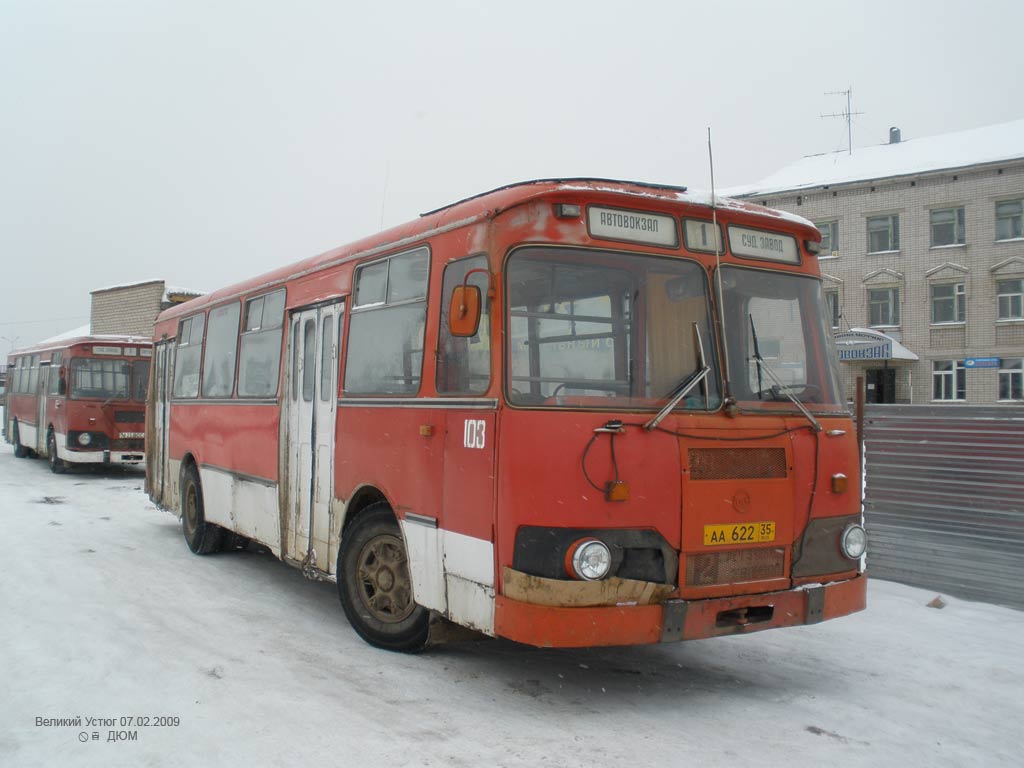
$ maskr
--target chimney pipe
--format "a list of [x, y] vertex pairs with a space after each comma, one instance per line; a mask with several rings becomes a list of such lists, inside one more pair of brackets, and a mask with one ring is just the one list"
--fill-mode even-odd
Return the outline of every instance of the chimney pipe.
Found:
[[901, 130], [897, 127], [894, 126], [889, 128], [889, 144], [897, 144], [901, 142]]

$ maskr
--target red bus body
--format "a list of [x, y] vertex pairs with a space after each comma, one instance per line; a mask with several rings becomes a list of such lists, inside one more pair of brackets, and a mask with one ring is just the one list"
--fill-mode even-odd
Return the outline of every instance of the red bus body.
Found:
[[148, 338], [104, 335], [78, 337], [40, 344], [13, 352], [9, 355], [4, 432], [7, 442], [12, 443], [18, 456], [35, 455], [49, 459], [52, 470], [60, 472], [68, 466], [81, 464], [139, 466], [144, 462], [144, 432], [145, 402], [153, 344]]
[[[395, 517], [415, 604], [461, 625], [536, 646], [594, 646], [677, 641], [813, 623], [864, 609], [866, 584], [859, 557], [848, 557], [840, 541], [860, 520], [858, 447], [847, 406], [827, 393], [836, 366], [823, 316], [814, 246], [821, 236], [807, 221], [728, 199], [717, 204], [679, 189], [620, 182], [579, 180], [523, 183], [468, 199], [391, 230], [169, 309], [157, 319], [149, 411], [148, 493], [155, 502], [182, 515], [182, 480], [194, 471], [206, 522], [260, 542], [311, 576], [344, 581], [344, 539], [361, 515], [384, 508]], [[447, 332], [453, 284], [477, 284], [485, 306], [481, 329], [468, 342]], [[649, 423], [703, 360], [711, 371], [655, 427]], [[591, 539], [600, 540], [594, 568], [611, 559], [610, 572], [590, 581], [574, 560]], [[391, 584], [372, 555], [360, 567], [371, 596]], [[721, 253], [705, 237], [718, 223]], [[806, 399], [805, 414], [788, 394]]]

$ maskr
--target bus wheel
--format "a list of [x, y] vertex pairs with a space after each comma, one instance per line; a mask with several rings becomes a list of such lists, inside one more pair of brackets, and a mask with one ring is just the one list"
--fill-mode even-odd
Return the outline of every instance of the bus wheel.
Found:
[[20, 436], [17, 422], [14, 422], [12, 438], [12, 441], [14, 445], [14, 454], [16, 458], [24, 458], [30, 455], [30, 450], [20, 443]]
[[224, 530], [218, 526], [205, 522], [202, 491], [197, 470], [194, 465], [190, 465], [185, 471], [182, 484], [182, 526], [185, 539], [191, 551], [196, 554], [207, 554], [219, 550]]
[[51, 471], [56, 474], [61, 474], [65, 472], [67, 468], [66, 462], [58, 457], [54, 433], [50, 430], [47, 436], [47, 442], [48, 460]]
[[413, 601], [407, 554], [399, 527], [391, 510], [386, 503], [377, 503], [359, 515], [344, 533], [339, 551], [337, 568], [339, 597], [347, 617], [358, 634], [370, 644], [387, 650], [413, 652], [421, 650], [426, 643], [429, 626], [429, 611]]

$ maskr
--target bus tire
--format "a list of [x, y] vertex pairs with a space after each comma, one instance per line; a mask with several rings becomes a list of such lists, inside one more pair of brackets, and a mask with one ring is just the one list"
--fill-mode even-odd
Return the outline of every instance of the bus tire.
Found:
[[12, 441], [14, 446], [14, 454], [16, 458], [24, 458], [28, 457], [30, 453], [29, 449], [20, 443], [20, 435], [17, 421], [15, 421], [13, 427]]
[[198, 471], [194, 465], [189, 465], [184, 472], [182, 483], [182, 530], [189, 548], [194, 554], [205, 555], [219, 550], [224, 532], [222, 528], [205, 521], [203, 497]]
[[392, 511], [386, 503], [381, 502], [371, 506], [356, 518], [344, 533], [339, 550], [337, 568], [337, 582], [340, 600], [346, 615], [355, 630], [366, 642], [382, 649], [409, 653], [420, 651], [426, 644], [429, 627], [429, 610], [414, 603], [407, 555], [400, 529]]
[[67, 469], [67, 465], [65, 461], [59, 458], [57, 451], [57, 447], [53, 430], [49, 429], [47, 436], [47, 441], [48, 461], [51, 471], [56, 474], [61, 474], [65, 473]]

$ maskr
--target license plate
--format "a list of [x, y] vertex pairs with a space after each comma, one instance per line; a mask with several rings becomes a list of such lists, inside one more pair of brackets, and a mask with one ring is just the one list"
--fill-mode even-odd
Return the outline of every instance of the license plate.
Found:
[[703, 531], [703, 542], [705, 546], [766, 542], [775, 541], [775, 521], [769, 521], [759, 522], [721, 525], [705, 525]]

